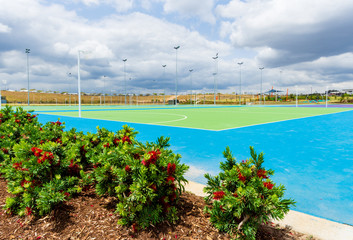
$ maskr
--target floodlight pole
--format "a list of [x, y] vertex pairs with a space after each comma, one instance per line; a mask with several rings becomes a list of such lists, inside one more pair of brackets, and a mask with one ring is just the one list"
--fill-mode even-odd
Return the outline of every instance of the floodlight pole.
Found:
[[328, 88], [326, 85], [326, 109], [328, 106]]
[[239, 101], [239, 105], [241, 105], [241, 99], [242, 89], [241, 74], [241, 67], [243, 63], [244, 62], [240, 62], [238, 63], [239, 67], [239, 83], [240, 81], [239, 86], [240, 90]]
[[69, 106], [71, 106], [71, 86], [70, 77], [72, 76], [71, 73], [71, 72], [67, 74], [69, 78], [69, 87], [70, 85], [69, 90]]
[[263, 67], [258, 68], [261, 70], [261, 82], [260, 95], [260, 102], [263, 101], [262, 98], [262, 70], [265, 68]]
[[177, 98], [178, 85], [177, 72], [177, 52], [179, 51], [177, 51], [180, 47], [181, 46], [177, 46], [173, 48], [176, 50], [176, 70], [175, 85], [175, 105], [177, 105], [177, 101], [178, 103]]
[[214, 105], [216, 105], [216, 77], [217, 73], [213, 73], [214, 79]]
[[126, 63], [127, 59], [123, 59], [122, 61], [124, 62], [124, 82], [125, 96], [125, 105], [127, 105], [127, 98], [126, 83]]
[[192, 104], [192, 94], [193, 96], [192, 87], [193, 87], [192, 82], [192, 75], [193, 69], [191, 69], [189, 70], [190, 74], [191, 88], [190, 100], [190, 104]]
[[216, 96], [217, 86], [217, 82], [216, 77], [218, 73], [218, 54], [217, 52], [215, 57], [211, 57], [215, 60], [215, 64], [216, 72], [212, 75], [214, 75], [214, 105], [216, 105]]
[[[162, 65], [163, 69], [163, 79], [165, 76], [165, 67], [168, 65]], [[165, 87], [164, 89], [164, 106], [165, 104]]]
[[298, 107], [298, 86], [295, 86], [295, 107]]
[[103, 90], [104, 98], [104, 105], [106, 105], [105, 96], [106, 95], [105, 92], [105, 80], [106, 76], [104, 74], [103, 78], [104, 84]]
[[79, 112], [79, 118], [81, 118], [81, 85], [80, 81], [81, 83], [80, 72], [80, 53], [81, 53], [85, 52], [81, 50], [78, 50], [78, 96]]
[[28, 89], [27, 87], [28, 95], [28, 107], [30, 104], [30, 95], [29, 91], [30, 93], [29, 86], [29, 57], [30, 49], [25, 49], [25, 53], [27, 54], [27, 75]]

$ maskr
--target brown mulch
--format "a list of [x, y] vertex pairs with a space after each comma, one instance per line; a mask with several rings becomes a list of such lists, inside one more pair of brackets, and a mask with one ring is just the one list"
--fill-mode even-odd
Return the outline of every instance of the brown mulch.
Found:
[[[77, 197], [70, 200], [58, 207], [48, 216], [36, 219], [30, 216], [21, 218], [17, 216], [10, 216], [4, 213], [3, 207], [7, 194], [5, 181], [0, 178], [0, 239], [26, 239], [30, 240], [41, 239], [71, 239], [69, 240], [78, 239], [141, 239], [186, 239], [190, 240], [195, 239], [203, 239], [207, 240], [220, 239], [232, 239], [228, 234], [219, 233], [209, 222], [209, 217], [202, 211], [205, 205], [203, 198], [188, 192], [182, 195], [178, 206], [180, 215], [180, 219], [176, 225], [171, 225], [166, 222], [160, 224], [156, 226], [151, 226], [148, 230], [140, 231], [136, 233], [132, 232], [131, 228], [122, 227], [117, 224], [119, 217], [114, 213], [116, 204], [112, 198], [99, 198], [92, 192], [86, 192]], [[302, 240], [309, 239], [314, 239], [310, 236], [295, 232], [288, 228], [282, 228], [273, 224], [269, 224], [261, 226], [257, 235], [257, 239], [269, 240], [298, 239]]]

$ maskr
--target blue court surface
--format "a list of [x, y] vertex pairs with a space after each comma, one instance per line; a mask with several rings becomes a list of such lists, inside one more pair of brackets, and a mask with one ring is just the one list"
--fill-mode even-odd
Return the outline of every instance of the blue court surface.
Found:
[[249, 158], [249, 146], [254, 146], [256, 151], [265, 153], [265, 167], [275, 170], [274, 182], [283, 184], [287, 187], [286, 196], [294, 199], [297, 203], [294, 210], [353, 226], [353, 110], [343, 112], [278, 122], [219, 131], [204, 130], [187, 128], [130, 123], [113, 121], [68, 117], [53, 115], [39, 114], [39, 120], [43, 123], [50, 121], [55, 121], [59, 118], [66, 123], [67, 130], [73, 127], [80, 131], [87, 132], [96, 132], [96, 126], [103, 127], [115, 132], [126, 124], [136, 129], [139, 133], [137, 137], [139, 141], [154, 141], [160, 136], [169, 136], [171, 140], [171, 149], [175, 152], [181, 154], [183, 163], [189, 165], [190, 169], [186, 176], [188, 180], [205, 184], [207, 180], [202, 176], [206, 173], [217, 174], [219, 170], [219, 162], [224, 161], [222, 153], [226, 146], [230, 146], [231, 150], [238, 161]]

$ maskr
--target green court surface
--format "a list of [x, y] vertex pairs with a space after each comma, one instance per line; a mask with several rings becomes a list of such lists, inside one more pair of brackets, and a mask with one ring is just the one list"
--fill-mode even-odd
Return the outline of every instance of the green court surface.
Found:
[[[211, 130], [223, 130], [255, 125], [294, 119], [310, 117], [320, 115], [336, 113], [346, 111], [352, 109], [336, 108], [306, 108], [284, 107], [229, 107], [225, 106], [213, 107], [166, 107], [161, 107], [136, 108], [106, 107], [106, 109], [99, 107], [84, 108], [81, 115], [84, 118], [98, 119], [136, 123], [151, 124], [169, 126], [192, 128]], [[45, 108], [33, 108], [41, 114], [52, 114], [56, 115], [78, 117], [78, 112], [74, 111], [67, 108], [63, 109], [56, 108], [55, 112]]]

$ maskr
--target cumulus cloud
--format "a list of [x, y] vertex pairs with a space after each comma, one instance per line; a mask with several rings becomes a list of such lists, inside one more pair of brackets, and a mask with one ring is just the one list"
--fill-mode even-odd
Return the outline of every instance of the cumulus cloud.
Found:
[[217, 21], [213, 13], [214, 1], [215, 0], [203, 0], [202, 3], [200, 1], [196, 0], [177, 0], [179, 1], [171, 0], [166, 0], [165, 4], [164, 5], [164, 11], [167, 13], [171, 13], [175, 12], [179, 14], [184, 17], [191, 18], [195, 16], [199, 17], [202, 21], [213, 24]]
[[0, 33], [7, 33], [11, 32], [11, 28], [8, 26], [1, 23], [0, 24]]
[[245, 2], [238, 0], [233, 0], [225, 5], [219, 5], [216, 12], [221, 16], [228, 19], [233, 19], [232, 28], [230, 35], [231, 42], [236, 46], [243, 47], [272, 49], [271, 52], [261, 52], [258, 57], [259, 60], [265, 63], [269, 66], [278, 66], [305, 61], [311, 61], [323, 56], [331, 56], [344, 53], [353, 49], [353, 44], [350, 40], [353, 36], [353, 32], [345, 30], [350, 28], [353, 17], [351, 13], [353, 9], [353, 2], [341, 0], [337, 1], [321, 0], [323, 1], [310, 1], [300, 0], [296, 1], [274, 0], [250, 0]]
[[[34, 0], [30, 2], [19, 0], [5, 3], [7, 11], [0, 9], [0, 20], [13, 28], [12, 35], [1, 39], [3, 54], [12, 56], [13, 62], [4, 62], [8, 69], [9, 65], [14, 64], [13, 69], [25, 73], [26, 68], [24, 48], [31, 48], [30, 58], [31, 74], [37, 75], [39, 79], [48, 78], [55, 79], [60, 76], [61, 81], [46, 81], [46, 86], [50, 83], [59, 88], [64, 88], [69, 80], [65, 77], [68, 72], [76, 73], [75, 66], [77, 62], [77, 50], [86, 50], [87, 54], [82, 54], [82, 72], [83, 80], [90, 82], [100, 79], [102, 75], [107, 75], [111, 80], [111, 87], [121, 87], [124, 75], [122, 59], [127, 58], [126, 68], [129, 78], [141, 80], [140, 85], [137, 81], [129, 83], [129, 88], [143, 89], [150, 88], [153, 80], [162, 75], [162, 64], [167, 64], [166, 75], [154, 87], [162, 89], [172, 89], [174, 85], [175, 51], [173, 47], [177, 45], [181, 46], [178, 53], [179, 67], [180, 89], [183, 90], [183, 83], [187, 83], [188, 71], [191, 67], [195, 68], [196, 75], [208, 70], [208, 66], [213, 64], [211, 57], [217, 52], [223, 52], [226, 57], [231, 51], [231, 47], [227, 44], [220, 42], [211, 42], [197, 32], [176, 24], [171, 23], [143, 13], [135, 12], [125, 15], [112, 15], [93, 22], [79, 16], [74, 12], [65, 10], [63, 6], [57, 4], [41, 5], [39, 1]], [[18, 87], [25, 82], [24, 78], [11, 83], [13, 87]], [[211, 86], [212, 81], [203, 83], [204, 86]], [[26, 9], [30, 10], [28, 14], [20, 14]], [[85, 84], [84, 86], [94, 88], [94, 85]], [[20, 12], [11, 13], [16, 9], [20, 9]]]

